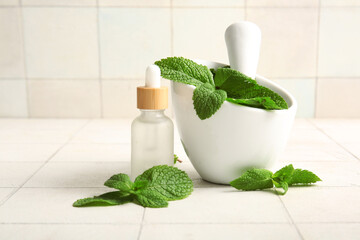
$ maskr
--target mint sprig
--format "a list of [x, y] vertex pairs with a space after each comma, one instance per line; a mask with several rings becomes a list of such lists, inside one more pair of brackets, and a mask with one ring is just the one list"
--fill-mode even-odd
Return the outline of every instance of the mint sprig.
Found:
[[246, 171], [238, 178], [229, 183], [230, 185], [239, 190], [249, 191], [267, 189], [275, 187], [277, 188], [281, 188], [285, 191], [281, 192], [277, 192], [283, 196], [288, 191], [288, 187], [296, 184], [299, 185], [308, 185], [322, 180], [318, 176], [311, 172], [307, 170], [298, 169], [294, 169], [293, 165], [291, 164], [286, 166], [274, 173], [268, 170], [264, 169], [260, 169], [254, 168]]
[[233, 69], [226, 67], [216, 69], [209, 69], [205, 66], [198, 64], [191, 60], [180, 57], [169, 57], [155, 62], [161, 70], [162, 77], [173, 81], [191, 85], [196, 87], [193, 94], [193, 103], [196, 113], [201, 120], [209, 118], [219, 110], [225, 100], [232, 103], [250, 107], [260, 108], [267, 110], [279, 110], [288, 108], [286, 101], [280, 95], [269, 89], [263, 86], [258, 85], [255, 80]]
[[80, 199], [73, 203], [74, 208], [75, 207], [110, 206], [123, 204], [133, 202], [144, 207], [159, 208], [168, 206], [168, 201], [183, 199], [190, 195], [193, 190], [193, 183], [186, 173], [178, 168], [165, 165], [159, 165], [146, 170], [143, 174], [139, 175], [133, 183], [127, 174], [120, 174], [114, 175], [103, 184], [108, 187], [117, 189], [118, 191], [111, 192], [90, 198]]

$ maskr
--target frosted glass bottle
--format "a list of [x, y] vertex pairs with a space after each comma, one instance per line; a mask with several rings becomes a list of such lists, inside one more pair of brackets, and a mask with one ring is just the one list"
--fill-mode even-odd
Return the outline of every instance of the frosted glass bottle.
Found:
[[164, 164], [172, 166], [174, 163], [174, 126], [172, 120], [165, 115], [163, 110], [148, 110], [140, 109], [141, 115], [134, 119], [132, 123], [131, 130], [131, 177], [133, 181], [137, 176], [141, 174], [146, 170], [156, 165], [162, 165]]

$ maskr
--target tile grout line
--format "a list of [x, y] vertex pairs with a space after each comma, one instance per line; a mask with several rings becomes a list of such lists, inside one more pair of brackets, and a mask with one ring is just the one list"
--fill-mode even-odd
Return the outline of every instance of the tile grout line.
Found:
[[32, 174], [18, 187], [10, 194], [0, 203], [0, 207], [4, 204], [21, 189], [27, 182], [43, 168], [55, 155], [59, 152], [73, 139], [75, 135], [91, 122], [91, 120], [88, 120], [85, 124], [78, 129], [74, 131], [74, 132], [66, 142], [62, 145], [52, 154], [50, 156], [43, 164], [41, 164], [39, 168]]
[[291, 224], [295, 227], [296, 231], [301, 239], [304, 240], [304, 238], [299, 229], [297, 225], [294, 221], [290, 213], [286, 207], [280, 196], [278, 196], [279, 199], [287, 214], [291, 221]]
[[352, 156], [357, 160], [360, 161], [360, 159], [354, 154], [341, 144], [329, 135], [322, 129], [316, 125], [313, 121], [314, 120], [308, 120], [313, 126], [326, 136], [332, 141], [335, 143], [344, 150]]
[[140, 226], [139, 233], [137, 239], [138, 240], [140, 240], [143, 227], [144, 223], [144, 220], [146, 208], [144, 208], [142, 219]]
[[318, 106], [317, 101], [318, 103], [318, 95], [319, 77], [318, 75], [319, 71], [318, 72], [319, 64], [319, 49], [320, 43], [319, 45], [320, 31], [320, 23], [321, 5], [321, 0], [318, 0], [318, 8], [317, 15], [318, 13], [317, 20], [317, 27], [316, 46], [316, 54], [315, 73], [316, 76], [315, 81], [315, 91], [314, 96], [315, 94], [314, 103], [314, 111], [313, 116], [315, 117], [317, 116]]
[[23, 63], [24, 77], [25, 81], [26, 95], [27, 117], [29, 118], [31, 117], [30, 102], [30, 90], [28, 74], [27, 69], [26, 51], [25, 36], [25, 28], [24, 11], [22, 5], [22, 0], [19, 0], [19, 4], [18, 9], [20, 18], [21, 18], [20, 28], [22, 44], [21, 49], [22, 47]]
[[99, 5], [99, 0], [96, 0], [96, 16], [97, 34], [98, 53], [98, 75], [99, 87], [100, 105], [100, 118], [104, 118], [103, 93], [103, 85], [102, 81], [101, 58], [101, 54], [100, 29]]

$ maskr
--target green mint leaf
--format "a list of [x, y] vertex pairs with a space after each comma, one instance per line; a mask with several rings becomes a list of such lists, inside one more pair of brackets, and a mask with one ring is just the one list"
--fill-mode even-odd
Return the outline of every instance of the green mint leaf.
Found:
[[255, 97], [257, 98], [245, 99], [241, 99], [227, 98], [226, 100], [232, 103], [243, 105], [251, 107], [265, 109], [269, 110], [273, 110], [278, 109], [276, 110], [283, 109], [277, 105], [270, 97]]
[[215, 81], [215, 86], [227, 92], [227, 97], [231, 98], [240, 99], [249, 99], [261, 97], [269, 97], [275, 102], [278, 107], [276, 108], [270, 108], [273, 109], [279, 109], [278, 106], [282, 109], [287, 109], [288, 107], [286, 102], [280, 95], [269, 89], [263, 86], [258, 85], [256, 81], [237, 71], [233, 69], [227, 68], [221, 68], [217, 69], [214, 81]]
[[205, 66], [198, 64], [191, 60], [180, 57], [169, 57], [155, 62], [155, 63], [161, 70], [161, 77], [174, 81], [196, 86], [200, 86], [203, 83], [209, 83], [214, 85], [213, 78], [212, 74], [209, 69]]
[[142, 181], [138, 181], [134, 183], [132, 190], [135, 192], [136, 192], [146, 189], [149, 183], [149, 182], [145, 180], [140, 180]]
[[167, 207], [168, 205], [168, 203], [162, 195], [155, 191], [147, 190], [145, 190], [140, 193], [135, 195], [135, 199], [136, 199], [138, 203], [144, 207], [157, 208]]
[[299, 169], [295, 169], [291, 177], [288, 182], [289, 185], [302, 184], [309, 184], [314, 183], [318, 181], [322, 181], [319, 177], [310, 171], [306, 170]]
[[150, 168], [136, 178], [135, 182], [147, 180], [149, 183], [146, 189], [155, 192], [159, 193], [164, 199], [169, 201], [183, 199], [190, 195], [193, 190], [193, 184], [191, 180], [185, 172], [175, 167], [164, 165], [161, 165]]
[[292, 164], [286, 166], [274, 173], [272, 177], [275, 182], [279, 183], [283, 182], [287, 182], [287, 184], [292, 177], [294, 170], [294, 168]]
[[111, 192], [96, 196], [92, 198], [88, 198], [80, 199], [74, 202], [73, 205], [75, 207], [85, 207], [104, 206], [108, 206], [119, 205], [127, 203], [132, 201], [133, 197], [129, 194], [125, 194], [119, 191], [113, 191], [115, 192]]
[[199, 118], [202, 120], [206, 119], [212, 116], [221, 106], [225, 100], [227, 96], [226, 92], [222, 90], [216, 90], [214, 86], [213, 86], [209, 83], [205, 83], [195, 89], [193, 95], [193, 102], [194, 108]]
[[238, 178], [229, 183], [231, 184], [230, 185], [237, 189], [246, 191], [253, 190], [271, 188], [273, 187], [273, 183], [272, 178], [273, 173], [271, 171], [264, 169], [254, 169], [256, 168], [245, 171], [239, 178]]
[[108, 187], [117, 189], [124, 192], [128, 192], [132, 189], [133, 185], [133, 183], [130, 179], [128, 175], [120, 173], [121, 174], [114, 175], [103, 184]]
[[174, 164], [176, 164], [178, 160], [178, 157], [175, 153], [174, 155]]
[[278, 182], [280, 183], [276, 183], [275, 186], [279, 188], [283, 188], [284, 191], [283, 192], [277, 191], [277, 193], [281, 195], [285, 195], [287, 193], [288, 189], [288, 183], [286, 182]]

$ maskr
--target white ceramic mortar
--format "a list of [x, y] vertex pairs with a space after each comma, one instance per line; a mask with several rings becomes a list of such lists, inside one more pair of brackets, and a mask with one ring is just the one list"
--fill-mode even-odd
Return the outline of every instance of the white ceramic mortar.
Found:
[[[188, 157], [197, 171], [203, 179], [214, 183], [227, 184], [231, 181], [240, 176], [241, 171], [249, 167], [268, 168], [272, 166], [284, 149], [292, 127], [297, 108], [297, 103], [294, 97], [284, 89], [278, 85], [263, 77], [256, 75], [256, 79], [259, 84], [269, 88], [281, 95], [288, 104], [289, 108], [285, 110], [272, 110], [270, 111], [238, 105], [225, 101], [219, 110], [212, 116], [208, 119], [201, 121], [195, 112], [192, 99], [194, 86], [173, 82], [171, 84], [172, 99], [176, 122], [183, 145]], [[204, 65], [210, 68], [216, 68], [225, 66], [224, 64], [200, 60], [196, 60], [197, 63]]]

